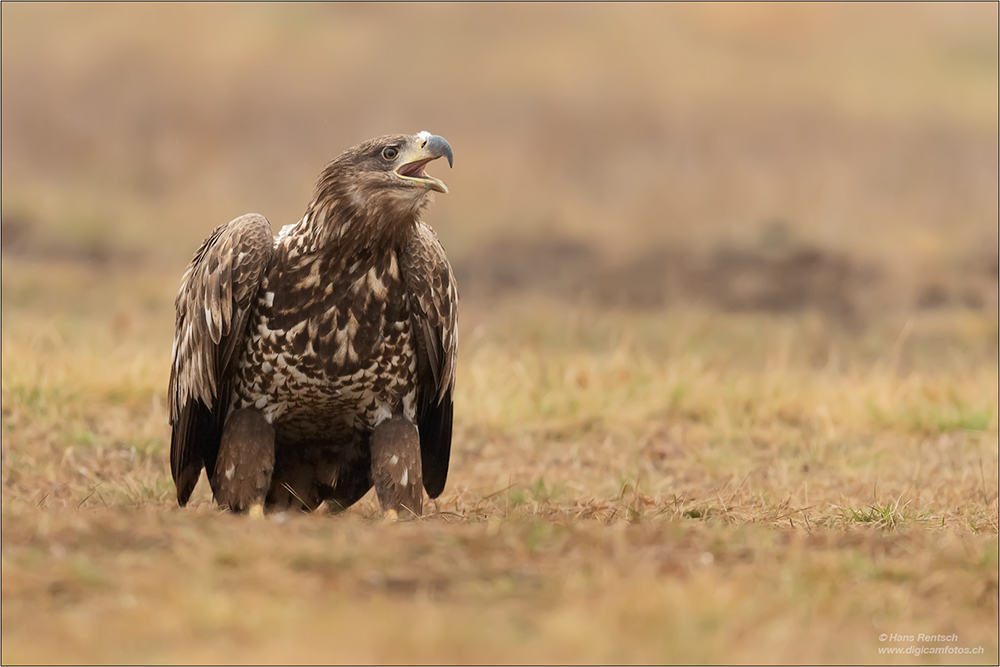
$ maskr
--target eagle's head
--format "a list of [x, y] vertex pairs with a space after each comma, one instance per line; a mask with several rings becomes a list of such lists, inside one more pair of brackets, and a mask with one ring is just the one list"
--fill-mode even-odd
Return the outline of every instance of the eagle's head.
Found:
[[449, 143], [442, 137], [422, 131], [414, 135], [388, 135], [367, 141], [347, 150], [332, 160], [324, 169], [317, 184], [316, 203], [330, 208], [342, 222], [362, 220], [369, 222], [372, 228], [389, 229], [399, 222], [412, 221], [427, 202], [429, 193], [433, 191], [447, 193], [448, 189], [442, 181], [427, 174], [424, 168], [433, 160], [444, 157], [452, 164], [453, 156]]

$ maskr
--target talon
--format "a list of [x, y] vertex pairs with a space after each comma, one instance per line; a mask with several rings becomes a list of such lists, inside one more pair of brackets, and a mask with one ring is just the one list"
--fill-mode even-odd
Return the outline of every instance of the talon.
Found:
[[259, 503], [255, 503], [249, 508], [248, 515], [251, 519], [264, 519], [264, 512], [263, 505]]
[[385, 512], [383, 516], [383, 520], [388, 523], [394, 523], [399, 521], [398, 512], [394, 509], [390, 509]]

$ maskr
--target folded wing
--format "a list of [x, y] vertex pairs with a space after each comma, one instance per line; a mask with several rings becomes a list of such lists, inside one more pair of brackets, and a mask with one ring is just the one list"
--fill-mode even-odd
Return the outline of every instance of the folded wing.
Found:
[[426, 224], [418, 223], [414, 233], [401, 256], [401, 263], [410, 299], [412, 329], [417, 346], [417, 424], [419, 433], [424, 487], [431, 498], [437, 497], [443, 490], [446, 481], [450, 456], [453, 409], [453, 395], [457, 349], [457, 287], [451, 267], [435, 234]]
[[212, 479], [232, 387], [232, 379], [247, 333], [247, 325], [258, 291], [270, 265], [274, 246], [270, 223], [261, 215], [247, 214], [217, 228], [198, 250], [184, 274], [175, 303], [176, 319], [168, 394], [172, 430], [171, 445], [171, 471], [176, 485], [179, 505], [186, 504], [198, 480], [202, 467], [206, 468]]

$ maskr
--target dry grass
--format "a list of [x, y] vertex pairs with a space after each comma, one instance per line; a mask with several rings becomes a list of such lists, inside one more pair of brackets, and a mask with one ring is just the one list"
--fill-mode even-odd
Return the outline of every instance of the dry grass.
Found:
[[[879, 661], [880, 632], [959, 634], [961, 646], [985, 646], [985, 662], [997, 653], [997, 376], [994, 354], [961, 352], [971, 341], [995, 339], [995, 323], [974, 316], [952, 329], [950, 356], [922, 367], [906, 353], [932, 325], [911, 320], [909, 342], [873, 363], [852, 348], [818, 362], [811, 348], [835, 345], [810, 319], [682, 313], [653, 316], [589, 313], [557, 304], [507, 304], [501, 313], [470, 312], [460, 368], [455, 454], [450, 486], [420, 524], [383, 525], [370, 497], [342, 516], [286, 516], [259, 524], [214, 509], [203, 483], [193, 509], [175, 508], [167, 465], [164, 402], [172, 278], [128, 285], [123, 274], [4, 264], [3, 416], [4, 661], [618, 662]], [[92, 288], [55, 314], [16, 296], [30, 286], [56, 298], [59, 285], [90, 276]], [[113, 288], [122, 301], [109, 304], [100, 296]]]
[[[997, 45], [996, 6], [492, 6], [12, 6], [3, 4], [2, 512], [2, 661], [17, 662], [680, 662], [996, 662], [998, 658]], [[384, 524], [370, 495], [343, 515], [280, 515], [258, 523], [219, 512], [202, 483], [190, 508], [176, 508], [168, 469], [165, 394], [176, 283], [190, 252], [213, 225], [253, 207], [279, 225], [297, 218], [318, 167], [337, 148], [379, 132], [425, 128], [448, 136], [459, 160], [430, 216], [464, 276], [454, 454], [448, 488], [420, 522]], [[415, 58], [386, 26], [434, 26], [415, 73], [399, 74], [399, 58]], [[593, 250], [568, 278], [542, 270], [567, 239]], [[820, 257], [804, 269], [768, 246], [774, 228]], [[878, 649], [913, 645], [983, 648], [980, 654], [888, 656]], [[690, 260], [690, 272], [652, 273], [644, 263], [660, 246]], [[616, 289], [647, 288], [651, 274], [665, 281], [663, 301], [616, 301]], [[806, 287], [793, 300], [732, 299], [799, 281]], [[714, 290], [702, 284], [736, 258], [756, 266]], [[957, 634], [957, 641], [880, 641], [882, 634]], [[366, 53], [351, 68], [337, 67], [340, 48]], [[513, 268], [517, 285], [491, 292]]]

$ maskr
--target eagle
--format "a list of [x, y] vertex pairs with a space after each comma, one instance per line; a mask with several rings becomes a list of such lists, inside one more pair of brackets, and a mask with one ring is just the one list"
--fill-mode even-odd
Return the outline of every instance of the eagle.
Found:
[[422, 515], [423, 491], [435, 499], [445, 487], [450, 458], [457, 345], [457, 284], [437, 235], [420, 217], [435, 192], [448, 193], [446, 185], [424, 171], [429, 162], [444, 157], [452, 166], [453, 152], [445, 138], [423, 131], [413, 135], [389, 135], [366, 141], [340, 154], [323, 168], [303, 217], [273, 236], [269, 221], [257, 213], [246, 214], [216, 228], [200, 246], [183, 275], [175, 303], [176, 319], [168, 393], [171, 434], [170, 465], [180, 507], [187, 504], [204, 467], [216, 502], [234, 512], [254, 515], [290, 509], [315, 510], [325, 503], [333, 512], [346, 509], [375, 487], [380, 506], [387, 515]]

